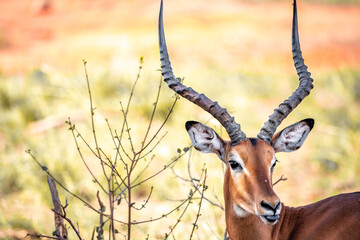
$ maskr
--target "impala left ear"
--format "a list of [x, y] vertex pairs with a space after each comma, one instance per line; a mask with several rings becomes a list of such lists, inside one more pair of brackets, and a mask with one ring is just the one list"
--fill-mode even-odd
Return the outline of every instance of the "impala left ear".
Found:
[[296, 150], [300, 148], [303, 144], [308, 135], [312, 129], [314, 125], [314, 119], [305, 119], [289, 126], [284, 129], [278, 133], [275, 134], [271, 141], [271, 144], [276, 152], [291, 152]]
[[211, 128], [201, 123], [194, 121], [187, 121], [186, 124], [186, 129], [190, 137], [192, 144], [194, 148], [201, 152], [206, 153], [215, 153], [225, 164], [225, 152], [226, 144], [224, 140]]

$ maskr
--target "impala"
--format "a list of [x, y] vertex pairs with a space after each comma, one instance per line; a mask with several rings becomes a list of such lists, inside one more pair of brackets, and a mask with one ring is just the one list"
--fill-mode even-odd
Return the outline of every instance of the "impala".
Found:
[[261, 129], [256, 138], [247, 138], [240, 126], [229, 113], [216, 102], [184, 85], [175, 77], [172, 70], [166, 45], [163, 24], [163, 0], [161, 3], [159, 17], [159, 43], [162, 74], [167, 85], [178, 94], [192, 102], [211, 114], [226, 129], [231, 141], [224, 141], [213, 129], [199, 122], [191, 121], [186, 122], [186, 128], [195, 149], [205, 153], [215, 153], [226, 165], [223, 189], [224, 194], [226, 226], [231, 239], [301, 239], [310, 240], [319, 239], [323, 240], [340, 239], [360, 239], [360, 192], [337, 195], [309, 205], [294, 208], [285, 206], [273, 190], [272, 173], [277, 161], [275, 156], [276, 152], [289, 152], [297, 150], [301, 147], [314, 125], [314, 119], [305, 119], [289, 126], [274, 135], [276, 129], [292, 110], [308, 95], [313, 87], [313, 80], [310, 76], [301, 54], [298, 31], [296, 0], [294, 0], [293, 8], [292, 35], [292, 48], [294, 64], [300, 81], [299, 86], [288, 99], [281, 103]]

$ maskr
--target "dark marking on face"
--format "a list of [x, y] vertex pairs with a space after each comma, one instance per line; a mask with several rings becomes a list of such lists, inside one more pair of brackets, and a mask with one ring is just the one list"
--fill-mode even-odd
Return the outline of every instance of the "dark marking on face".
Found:
[[199, 122], [193, 121], [187, 121], [185, 125], [187, 131], [189, 131], [190, 128], [194, 125], [198, 123]]
[[197, 143], [196, 139], [195, 134], [194, 132], [190, 132], [192, 133], [194, 142]]
[[303, 132], [301, 137], [297, 143], [297, 145], [300, 144], [304, 137], [304, 135], [308, 132], [306, 131]]
[[252, 146], [256, 146], [257, 144], [257, 139], [255, 138], [249, 138], [250, 142], [251, 142]]

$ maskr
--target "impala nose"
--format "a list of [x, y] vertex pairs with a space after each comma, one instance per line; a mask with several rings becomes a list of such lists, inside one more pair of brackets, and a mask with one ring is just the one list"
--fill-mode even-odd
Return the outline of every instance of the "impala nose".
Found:
[[274, 215], [278, 215], [279, 213], [279, 211], [278, 211], [280, 207], [280, 200], [279, 200], [273, 204], [270, 203], [263, 200], [260, 204], [262, 208], [263, 208], [267, 210], [272, 211]]
[[260, 215], [261, 220], [266, 224], [269, 225], [275, 225], [280, 217], [281, 205], [280, 200], [275, 201], [277, 202], [271, 203], [267, 202], [263, 200], [263, 201], [260, 202], [260, 205], [263, 210], [265, 210], [263, 214]]

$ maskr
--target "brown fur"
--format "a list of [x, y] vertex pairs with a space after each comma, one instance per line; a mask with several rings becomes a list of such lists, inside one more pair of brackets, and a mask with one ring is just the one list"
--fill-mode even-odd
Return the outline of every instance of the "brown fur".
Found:
[[[240, 218], [235, 215], [231, 208], [226, 208], [226, 225], [229, 233], [230, 239], [234, 240], [247, 239], [257, 239], [262, 240], [273, 239], [286, 240], [284, 239], [299, 240], [309, 239], [314, 240], [356, 240], [360, 239], [360, 192], [344, 194], [331, 197], [309, 205], [295, 208], [283, 206], [278, 222], [272, 226], [268, 226], [263, 223], [257, 215], [250, 215], [244, 218]], [[232, 201], [229, 199], [225, 199], [227, 203]]]
[[[331, 197], [309, 205], [295, 208], [287, 207], [282, 204], [282, 208], [278, 222], [274, 225], [267, 225], [256, 215], [252, 213], [246, 217], [240, 217], [236, 215], [233, 209], [234, 203], [238, 203], [244, 201], [249, 205], [256, 205], [261, 199], [270, 202], [276, 201], [277, 197], [272, 188], [271, 176], [268, 173], [269, 166], [273, 156], [273, 150], [270, 144], [259, 139], [256, 145], [252, 144], [249, 140], [245, 140], [238, 145], [233, 147], [228, 143], [226, 143], [226, 153], [236, 150], [243, 160], [246, 167], [249, 172], [249, 177], [242, 173], [235, 181], [229, 167], [226, 169], [224, 181], [224, 195], [225, 203], [226, 225], [231, 240], [250, 239], [263, 240], [278, 239], [305, 240], [309, 239], [314, 240], [341, 240], [339, 239], [353, 240], [360, 239], [360, 192], [355, 193], [343, 194]], [[254, 207], [249, 207], [250, 211], [254, 211]], [[264, 180], [269, 180], [267, 185]]]

